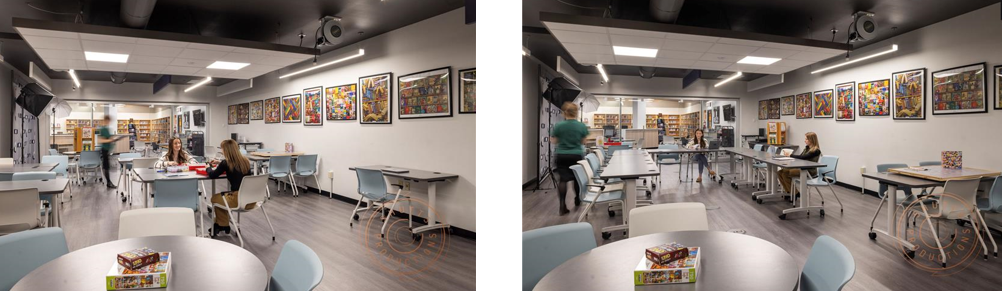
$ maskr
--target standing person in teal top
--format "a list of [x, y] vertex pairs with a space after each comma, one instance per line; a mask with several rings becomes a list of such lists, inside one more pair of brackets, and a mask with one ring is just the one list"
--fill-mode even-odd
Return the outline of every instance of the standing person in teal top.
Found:
[[111, 119], [109, 114], [104, 114], [103, 123], [99, 129], [97, 141], [100, 145], [103, 172], [108, 188], [114, 188], [118, 187], [113, 184], [109, 174], [110, 166], [109, 160], [112, 149], [113, 151], [114, 143], [122, 137], [112, 138], [111, 129]]
[[[570, 212], [566, 206], [566, 200], [567, 182], [576, 181], [574, 173], [568, 168], [584, 158], [584, 151], [583, 142], [589, 133], [587, 126], [577, 120], [579, 107], [571, 102], [567, 102], [561, 107], [565, 120], [553, 125], [550, 135], [550, 141], [557, 145], [555, 152], [555, 167], [554, 171], [558, 176], [558, 182], [557, 186], [560, 206], [559, 214], [564, 215]], [[580, 205], [580, 200], [577, 194], [579, 190], [578, 183], [574, 183], [574, 188], [575, 206]]]

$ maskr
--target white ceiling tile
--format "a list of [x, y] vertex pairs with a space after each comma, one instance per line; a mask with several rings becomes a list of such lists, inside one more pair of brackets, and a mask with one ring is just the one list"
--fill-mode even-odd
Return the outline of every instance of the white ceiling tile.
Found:
[[235, 71], [231, 70], [230, 70], [208, 69], [203, 69], [195, 73], [196, 74], [202, 76], [221, 77], [225, 77], [233, 73]]
[[738, 72], [736, 71], [747, 72], [755, 72], [762, 69], [762, 68], [767, 66], [759, 65], [743, 64], [739, 64], [735, 63], [725, 68], [726, 69], [724, 70]]
[[634, 36], [618, 35], [609, 35], [613, 46], [620, 46], [641, 48], [656, 49], [660, 49], [666, 40], [662, 38], [638, 37]]
[[164, 57], [148, 56], [136, 55], [132, 55], [129, 59], [128, 63], [133, 64], [141, 64], [162, 65], [166, 65], [170, 64], [173, 60], [173, 58]]
[[157, 74], [161, 72], [166, 66], [166, 65], [139, 64], [131, 64], [131, 63], [127, 65], [126, 70], [132, 72], [148, 73], [153, 74]]
[[135, 45], [131, 44], [115, 43], [94, 41], [86, 40], [82, 40], [83, 48], [86, 51], [106, 53], [127, 54], [131, 54], [134, 49]]
[[70, 69], [83, 70], [87, 69], [86, 61], [79, 59], [47, 59], [43, 62], [51, 69], [56, 70], [68, 70]]
[[83, 51], [73, 50], [63, 50], [41, 49], [35, 49], [36, 53], [44, 60], [53, 59], [67, 59], [84, 60], [85, 58]]
[[811, 61], [807, 61], [788, 59], [783, 59], [781, 60], [776, 62], [769, 66], [786, 67], [792, 67], [797, 68], [809, 65], [815, 63]]
[[251, 64], [238, 71], [245, 71], [252, 72], [265, 73], [277, 70], [283, 67], [279, 66], [275, 66], [259, 64]]
[[253, 63], [259, 61], [268, 56], [257, 54], [251, 54], [237, 53], [231, 52], [217, 59], [219, 61], [233, 62], [248, 63]]
[[25, 28], [16, 28], [18, 32], [22, 35], [30, 35], [48, 37], [69, 38], [76, 39], [80, 38], [78, 33], [60, 31], [52, 30], [45, 30]]
[[745, 57], [738, 55], [718, 54], [710, 53], [706, 53], [701, 56], [700, 60], [708, 61], [723, 62], [734, 63]]
[[716, 42], [720, 43], [725, 44], [739, 45], [748, 46], [760, 47], [766, 44], [766, 42], [753, 40], [738, 39], [730, 38], [721, 38]]
[[121, 72], [126, 70], [126, 64], [122, 63], [101, 62], [93, 61], [87, 61], [87, 66], [89, 70], [91, 70]]
[[579, 53], [602, 54], [613, 54], [613, 48], [609, 45], [598, 45], [586, 44], [566, 43], [564, 45], [566, 50], [571, 53]]
[[136, 44], [145, 45], [162, 46], [178, 48], [186, 48], [189, 44], [186, 42], [171, 41], [154, 39], [138, 39]]
[[137, 38], [132, 37], [128, 37], [105, 35], [101, 35], [81, 33], [79, 37], [84, 40], [89, 40], [103, 42], [125, 43], [134, 44], [137, 42]]
[[625, 56], [615, 55], [616, 64], [623, 65], [649, 66], [653, 66], [655, 62], [656, 58], [639, 57], [629, 56]]
[[691, 65], [695, 68], [714, 70], [720, 70], [725, 68], [729, 66], [734, 63], [725, 62], [703, 61], [698, 61]]
[[749, 54], [751, 56], [761, 57], [776, 58], [780, 58], [780, 59], [788, 57], [795, 54], [799, 52], [799, 51], [780, 49], [763, 47]]
[[693, 60], [697, 60], [704, 54], [700, 52], [677, 51], [667, 50], [663, 49], [658, 51], [658, 58], [682, 59]]
[[713, 43], [706, 42], [690, 41], [683, 40], [667, 39], [662, 46], [662, 49], [676, 51], [701, 52], [699, 53], [705, 52], [710, 49], [713, 45]]
[[263, 74], [264, 73], [254, 72], [246, 72], [242, 70], [238, 71], [236, 71], [227, 76], [227, 77], [232, 78], [241, 78], [246, 79], [256, 77]]
[[193, 67], [171, 66], [166, 66], [162, 71], [163, 73], [168, 74], [180, 74], [185, 75], [192, 74], [201, 70], [201, 68]]
[[667, 39], [684, 40], [688, 41], [711, 42], [716, 42], [721, 38], [717, 37], [698, 35], [685, 34], [671, 33], [667, 33], [666, 36]]
[[188, 48], [200, 50], [208, 50], [226, 52], [230, 52], [236, 48], [231, 46], [214, 45], [210, 44], [192, 43], [188, 43], [187, 49]]
[[193, 67], [204, 68], [211, 64], [214, 61], [208, 60], [201, 60], [189, 59], [175, 58], [169, 65], [176, 66], [180, 66]]
[[794, 70], [795, 68], [784, 67], [772, 65], [763, 68], [756, 73], [773, 74], [779, 74], [788, 72]]
[[193, 49], [189, 48], [184, 50], [176, 57], [181, 58], [191, 59], [208, 60], [216, 60], [223, 56], [227, 54], [227, 52]]
[[185, 49], [174, 47], [165, 46], [145, 45], [136, 45], [135, 49], [132, 55], [137, 56], [141, 55], [142, 56], [172, 57], [176, 57]]
[[569, 43], [599, 44], [603, 45], [607, 45], [611, 44], [607, 34], [591, 33], [570, 31], [554, 30], [550, 30], [553, 34], [560, 42]]
[[597, 58], [599, 54], [581, 53], [571, 53], [571, 56], [576, 63], [583, 65], [593, 65], [598, 63]]
[[658, 58], [656, 61], [655, 66], [659, 67], [680, 68], [686, 68], [694, 64], [697, 60], [681, 59], [672, 59]]
[[298, 59], [281, 57], [277, 57], [271, 56], [273, 57], [268, 57], [264, 58], [256, 63], [267, 65], [286, 66], [294, 64], [306, 59]]
[[798, 60], [815, 62], [823, 60], [833, 56], [820, 53], [808, 52], [800, 52], [787, 58], [794, 60]]
[[618, 35], [634, 36], [641, 37], [657, 38], [664, 39], [668, 33], [663, 32], [642, 30], [629, 29], [613, 28], [608, 28], [609, 34]]
[[758, 49], [758, 47], [750, 46], [733, 45], [716, 43], [706, 52], [724, 54], [739, 55], [746, 56], [752, 52]]
[[571, 24], [548, 22], [544, 22], [542, 23], [551, 30], [556, 30], [575, 31], [582, 32], [603, 33], [607, 33], [608, 31], [606, 27], [596, 26], [592, 26], [575, 24]]
[[82, 50], [79, 39], [47, 37], [26, 35], [22, 38], [32, 47], [38, 49], [47, 49], [70, 50]]

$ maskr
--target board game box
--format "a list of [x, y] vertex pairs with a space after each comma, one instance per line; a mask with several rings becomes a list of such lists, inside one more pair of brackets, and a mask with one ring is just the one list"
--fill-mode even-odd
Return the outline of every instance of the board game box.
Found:
[[106, 290], [146, 289], [151, 288], [163, 288], [167, 287], [170, 275], [171, 258], [169, 252], [160, 252], [158, 262], [135, 269], [130, 269], [120, 265], [116, 261], [113, 265], [106, 276]]
[[117, 259], [118, 264], [129, 269], [136, 269], [159, 261], [159, 253], [149, 248], [144, 247], [138, 249], [132, 250], [118, 254]]
[[688, 248], [673, 241], [672, 243], [664, 244], [645, 249], [645, 257], [651, 262], [657, 264], [667, 264], [673, 261], [684, 258], [688, 256]]
[[633, 274], [635, 286], [683, 283], [695, 283], [697, 279], [697, 273], [699, 268], [700, 252], [698, 247], [689, 247], [689, 254], [686, 258], [674, 261], [664, 265], [660, 265], [649, 261], [646, 256], [641, 259]]

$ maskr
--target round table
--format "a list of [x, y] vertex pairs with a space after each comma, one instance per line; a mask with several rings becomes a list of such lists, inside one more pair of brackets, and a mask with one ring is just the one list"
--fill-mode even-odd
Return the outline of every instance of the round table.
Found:
[[71, 252], [45, 264], [34, 270], [19, 281], [11, 290], [16, 291], [39, 290], [105, 290], [105, 276], [116, 261], [116, 254], [142, 247], [148, 247], [156, 251], [171, 252], [171, 273], [166, 290], [265, 290], [269, 281], [269, 276], [262, 262], [250, 252], [230, 243], [204, 238], [180, 236], [155, 236], [120, 240], [99, 244]]
[[718, 231], [682, 231], [654, 234], [627, 239], [598, 247], [571, 259], [554, 269], [541, 279], [535, 287], [534, 291], [558, 290], [635, 290], [632, 273], [644, 255], [644, 249], [665, 243], [676, 242], [686, 246], [700, 247], [700, 268], [697, 272], [697, 282], [673, 284], [642, 286], [646, 290], [796, 290], [800, 273], [798, 264], [789, 253], [772, 243], [752, 236]]

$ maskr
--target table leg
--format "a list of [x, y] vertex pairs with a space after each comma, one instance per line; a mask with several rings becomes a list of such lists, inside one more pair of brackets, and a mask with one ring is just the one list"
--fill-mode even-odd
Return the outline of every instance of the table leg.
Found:
[[[781, 193], [776, 193], [776, 177], [775, 177], [778, 167], [769, 163], [767, 166], [766, 181], [766, 190], [760, 192], [764, 192], [768, 194], [764, 194], [755, 196], [755, 197], [760, 200], [764, 198], [768, 198], [775, 197], [781, 195]], [[755, 195], [753, 192], [753, 196]]]
[[436, 202], [437, 182], [428, 182], [428, 195], [429, 199], [428, 204], [428, 224], [424, 226], [413, 228], [412, 233], [418, 233], [434, 229], [447, 228], [451, 225], [447, 224], [441, 224], [437, 222], [437, 217], [434, 209]]
[[[876, 239], [878, 234], [896, 240], [904, 246], [908, 252], [910, 257], [918, 247], [905, 239], [897, 236], [897, 225], [894, 220], [896, 215], [897, 201], [897, 190], [898, 186], [894, 184], [887, 184], [887, 191], [885, 195], [887, 213], [886, 224], [887, 230], [876, 229], [871, 221], [871, 228], [869, 234], [868, 234], [871, 239]], [[875, 214], [874, 219], [879, 212], [881, 205], [878, 204], [878, 208]]]
[[[779, 216], [781, 220], [782, 219], [786, 219], [786, 214], [797, 212], [807, 212], [809, 216], [811, 210], [814, 209], [819, 210], [821, 215], [824, 216], [823, 207], [821, 206], [810, 206], [810, 196], [807, 191], [808, 187], [807, 185], [808, 177], [808, 169], [801, 169], [800, 174], [800, 186], [799, 193], [801, 196], [801, 206], [783, 210], [783, 214]], [[791, 195], [797, 195], [792, 193], [791, 193]]]

